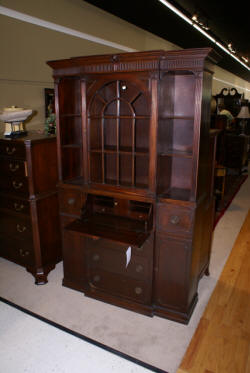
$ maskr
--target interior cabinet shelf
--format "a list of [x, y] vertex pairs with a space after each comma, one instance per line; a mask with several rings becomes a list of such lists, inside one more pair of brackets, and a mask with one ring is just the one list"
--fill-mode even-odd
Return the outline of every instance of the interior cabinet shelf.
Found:
[[182, 120], [194, 120], [194, 117], [192, 116], [186, 116], [182, 115], [184, 116], [178, 115], [180, 116], [172, 115], [167, 115], [163, 116], [159, 116], [159, 118], [160, 120], [165, 119], [175, 119], [179, 120], [177, 119]]
[[212, 197], [209, 146], [210, 103], [213, 65], [219, 56], [209, 48], [174, 51], [157, 51], [98, 56], [90, 56], [47, 62], [54, 69], [57, 118], [59, 124], [58, 143], [62, 227], [63, 231], [64, 285], [77, 290], [83, 291], [85, 295], [152, 316], [156, 315], [185, 323], [189, 321], [197, 300], [198, 283], [203, 274], [208, 272], [212, 231], [213, 201]]
[[159, 156], [164, 157], [168, 156], [173, 157], [179, 157], [188, 158], [192, 158], [192, 152], [188, 151], [171, 150], [169, 150], [165, 153], [160, 153]]
[[113, 146], [108, 146], [103, 149], [91, 149], [90, 152], [93, 153], [109, 153], [114, 154], [118, 153], [125, 154], [146, 155], [147, 157], [148, 153], [148, 149], [143, 148], [134, 150], [130, 147], [121, 147], [117, 148]]
[[66, 113], [68, 114], [61, 113], [60, 116], [62, 118], [67, 118], [70, 117], [68, 118], [73, 117], [81, 117], [81, 113]]
[[128, 119], [132, 120], [141, 119], [150, 119], [150, 116], [134, 115], [134, 116], [118, 115], [120, 116], [112, 115], [106, 115], [100, 116], [96, 115], [91, 115], [87, 117], [90, 119]]
[[79, 148], [82, 146], [79, 144], [69, 144], [65, 145], [62, 145], [62, 148]]
[[188, 189], [175, 188], [171, 188], [161, 194], [159, 196], [160, 199], [168, 199], [184, 201], [188, 201], [190, 198], [190, 190]]

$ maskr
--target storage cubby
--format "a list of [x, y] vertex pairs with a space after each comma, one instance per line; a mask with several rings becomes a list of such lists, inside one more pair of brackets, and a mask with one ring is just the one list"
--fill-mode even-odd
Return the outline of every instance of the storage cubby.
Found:
[[65, 77], [60, 80], [58, 87], [59, 114], [61, 116], [69, 115], [67, 116], [76, 115], [80, 115], [81, 113], [81, 105], [80, 96], [81, 98], [80, 82], [79, 78], [75, 77], [71, 78], [69, 77]]
[[184, 323], [188, 322], [197, 301], [198, 282], [201, 276], [208, 271], [212, 230], [213, 200], [209, 177], [211, 169], [209, 151], [209, 128], [212, 67], [218, 57], [210, 48], [173, 51], [158, 51], [84, 57], [66, 60], [49, 62], [56, 80], [56, 100], [58, 129], [60, 182], [59, 187], [63, 202], [61, 213], [63, 224], [64, 275], [63, 284], [73, 289], [84, 291], [85, 295], [148, 315], [157, 315]]
[[74, 77], [72, 78], [62, 78], [58, 85], [58, 103], [57, 116], [59, 117], [60, 125], [58, 129], [58, 140], [61, 150], [61, 156], [60, 160], [61, 164], [61, 170], [60, 177], [64, 180], [66, 180], [81, 176], [82, 152], [82, 128], [81, 105], [81, 87], [79, 79]]

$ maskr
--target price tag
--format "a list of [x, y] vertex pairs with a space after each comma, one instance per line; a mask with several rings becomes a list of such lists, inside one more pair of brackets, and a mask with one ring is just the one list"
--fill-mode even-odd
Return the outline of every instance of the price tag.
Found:
[[126, 269], [131, 259], [131, 247], [130, 245], [126, 251]]

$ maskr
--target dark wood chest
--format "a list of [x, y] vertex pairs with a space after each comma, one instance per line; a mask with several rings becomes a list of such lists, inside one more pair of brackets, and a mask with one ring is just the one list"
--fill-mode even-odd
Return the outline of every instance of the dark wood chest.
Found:
[[35, 277], [36, 284], [43, 284], [47, 282], [47, 275], [57, 262], [61, 260], [61, 245], [58, 206], [58, 195], [56, 187], [58, 180], [56, 138], [37, 134], [32, 134], [22, 138], [16, 139], [0, 138], [0, 171], [1, 175], [0, 182], [0, 255], [5, 258], [23, 266]]

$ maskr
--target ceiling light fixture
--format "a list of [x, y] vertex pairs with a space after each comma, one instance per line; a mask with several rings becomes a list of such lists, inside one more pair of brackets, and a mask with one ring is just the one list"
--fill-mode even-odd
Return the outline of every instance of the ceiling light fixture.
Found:
[[249, 62], [247, 61], [249, 61], [247, 57], [242, 56], [241, 58], [247, 63]]
[[206, 19], [205, 18], [205, 23], [203, 20], [202, 22], [200, 18], [204, 18], [205, 17], [200, 17], [198, 13], [194, 13], [192, 17], [192, 20], [197, 24], [203, 29], [205, 30], [209, 30], [208, 23]]
[[228, 49], [233, 53], [235, 54], [236, 52], [237, 51], [233, 48], [232, 43], [229, 43], [228, 45]]
[[[195, 23], [193, 22], [197, 22], [195, 20], [191, 19], [185, 15], [175, 7], [166, 0], [157, 0], [159, 1], [165, 6], [176, 14], [184, 20], [191, 25], [206, 37], [224, 51], [228, 54], [243, 66], [249, 71], [250, 71], [250, 67], [241, 61], [238, 57], [233, 54], [236, 53], [231, 51], [225, 47], [219, 42], [205, 31], [202, 28], [202, 27]], [[196, 13], [194, 16], [198, 17], [197, 16]]]

